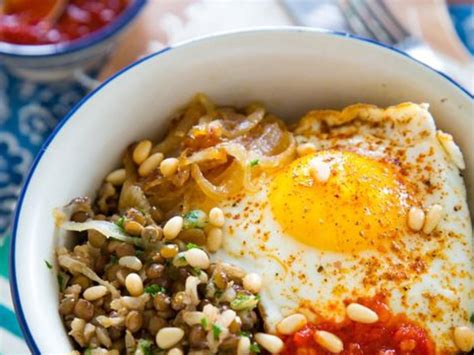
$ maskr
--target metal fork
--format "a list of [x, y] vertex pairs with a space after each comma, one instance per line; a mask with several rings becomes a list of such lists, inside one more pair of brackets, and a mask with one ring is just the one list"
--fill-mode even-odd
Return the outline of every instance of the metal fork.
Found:
[[363, 37], [370, 38], [397, 48], [426, 63], [435, 68], [441, 69], [442, 64], [430, 48], [417, 38], [411, 35], [395, 17], [388, 8], [383, 0], [339, 0], [338, 4], [352, 32]]

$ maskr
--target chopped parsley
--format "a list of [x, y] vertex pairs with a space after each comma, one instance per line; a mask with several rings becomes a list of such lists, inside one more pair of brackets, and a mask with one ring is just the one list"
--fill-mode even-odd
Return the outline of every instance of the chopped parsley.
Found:
[[205, 329], [209, 328], [208, 327], [208, 321], [207, 317], [203, 317], [200, 322], [202, 327]]
[[139, 257], [139, 258], [144, 256], [144, 250], [137, 249], [135, 253], [136, 256]]
[[243, 310], [248, 310], [252, 309], [256, 307], [259, 301], [259, 296], [243, 294], [244, 293], [239, 293], [236, 297], [230, 304], [231, 308], [238, 311]]
[[196, 209], [197, 210], [192, 210], [186, 213], [183, 217], [184, 221], [183, 225], [184, 229], [198, 228], [200, 229], [204, 228], [207, 224], [208, 219], [206, 214], [204, 211]]
[[51, 263], [49, 261], [45, 260], [44, 261], [45, 263], [48, 268], [48, 269], [52, 269], [53, 267]]
[[64, 291], [70, 278], [71, 277], [62, 272], [57, 273], [57, 277], [59, 288], [61, 292]]
[[219, 338], [220, 333], [221, 335], [222, 330], [219, 325], [213, 324], [212, 327], [212, 333], [215, 340], [218, 340]]
[[195, 276], [200, 276], [201, 272], [202, 272], [200, 268], [194, 267], [193, 266], [191, 273]]
[[145, 293], [149, 294], [154, 297], [159, 293], [166, 293], [166, 289], [162, 286], [156, 284], [152, 284], [152, 285], [147, 286], [144, 290]]
[[140, 349], [142, 351], [143, 355], [152, 355], [152, 343], [150, 340], [140, 339], [138, 342], [138, 349]]
[[109, 262], [112, 264], [117, 264], [118, 262], [118, 257], [115, 255], [111, 255], [110, 258]]
[[89, 347], [84, 351], [84, 355], [92, 355], [92, 349], [93, 348]]
[[470, 317], [470, 321], [473, 325], [474, 323], [474, 313], [473, 314], [472, 313]]
[[124, 230], [124, 226], [125, 218], [126, 217], [122, 216], [114, 223], [122, 230]]
[[254, 159], [250, 161], [249, 164], [250, 167], [254, 167], [258, 165], [259, 163], [259, 159]]
[[259, 345], [255, 343], [252, 343], [250, 347], [250, 351], [256, 353], [260, 353], [261, 351]]
[[195, 248], [199, 248], [199, 246], [193, 243], [188, 243], [186, 246], [187, 250], [193, 249]]
[[249, 339], [251, 334], [249, 332], [245, 331], [241, 331], [239, 334], [240, 336], [249, 337]]

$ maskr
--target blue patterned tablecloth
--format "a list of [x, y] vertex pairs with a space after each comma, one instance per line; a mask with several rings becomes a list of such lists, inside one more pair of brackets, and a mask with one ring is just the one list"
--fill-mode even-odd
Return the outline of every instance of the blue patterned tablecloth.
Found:
[[26, 175], [35, 156], [44, 141], [52, 131], [58, 122], [71, 108], [79, 100], [86, 94], [87, 90], [75, 82], [68, 81], [51, 84], [40, 84], [25, 80], [17, 79], [0, 66], [0, 354], [22, 354], [28, 352], [14, 314], [10, 294], [8, 280], [9, 228], [13, 211], [23, 180]]

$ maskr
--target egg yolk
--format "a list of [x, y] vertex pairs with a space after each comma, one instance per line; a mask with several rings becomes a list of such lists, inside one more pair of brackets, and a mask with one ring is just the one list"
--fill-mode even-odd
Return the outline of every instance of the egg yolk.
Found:
[[[277, 174], [270, 185], [269, 200], [274, 218], [280, 225], [284, 233], [307, 245], [318, 249], [346, 253], [354, 253], [366, 250], [386, 251], [392, 241], [406, 229], [406, 212], [408, 204], [408, 196], [407, 189], [393, 166], [386, 162], [380, 161], [351, 152], [330, 150], [308, 155], [298, 159]], [[328, 180], [323, 182], [313, 178], [312, 162], [315, 158], [329, 165], [330, 173]]]

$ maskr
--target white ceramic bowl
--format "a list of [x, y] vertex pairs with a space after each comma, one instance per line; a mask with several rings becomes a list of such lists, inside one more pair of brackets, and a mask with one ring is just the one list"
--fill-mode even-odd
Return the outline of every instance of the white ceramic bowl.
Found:
[[449, 79], [401, 53], [372, 42], [337, 33], [331, 33], [299, 28], [255, 30], [208, 37], [186, 43], [148, 57], [115, 76], [87, 97], [64, 119], [45, 145], [35, 162], [21, 195], [14, 225], [11, 259], [12, 291], [19, 320], [30, 348], [33, 352], [50, 353], [64, 352], [72, 348], [57, 311], [58, 302], [56, 277], [44, 264], [44, 259], [53, 260], [53, 248], [58, 242], [51, 213], [54, 207], [62, 206], [74, 197], [84, 195], [93, 196], [103, 176], [117, 165], [124, 147], [129, 143], [154, 133], [158, 139], [165, 131], [171, 113], [183, 105], [197, 92], [207, 93], [217, 103], [239, 105], [259, 99], [282, 118], [295, 119], [308, 110], [315, 108], [340, 108], [351, 103], [366, 102], [384, 106], [409, 101], [429, 103], [439, 127], [453, 134], [463, 149], [468, 167], [466, 181], [472, 181], [474, 157], [472, 145], [474, 103], [471, 96]]

